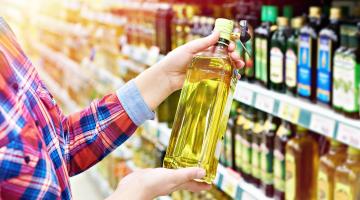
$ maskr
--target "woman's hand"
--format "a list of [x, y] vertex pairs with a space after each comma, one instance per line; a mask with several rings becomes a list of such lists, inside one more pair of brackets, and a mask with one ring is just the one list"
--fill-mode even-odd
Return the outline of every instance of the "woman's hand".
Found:
[[144, 169], [138, 170], [130, 174], [121, 180], [116, 190], [107, 200], [120, 199], [143, 200], [150, 200], [156, 197], [166, 195], [178, 190], [189, 190], [193, 192], [197, 192], [203, 190], [207, 190], [211, 188], [211, 185], [194, 181], [194, 179], [199, 179], [205, 177], [205, 170], [200, 168], [193, 168], [173, 169], [158, 168], [154, 169]]
[[[135, 80], [135, 82], [139, 89], [145, 101], [152, 110], [153, 110], [168, 96], [173, 92], [181, 88], [184, 82], [187, 67], [195, 54], [208, 48], [215, 44], [218, 40], [219, 36], [219, 33], [214, 31], [212, 34], [204, 38], [198, 39], [190, 42], [177, 48], [171, 52], [162, 60], [158, 63], [146, 70], [138, 76]], [[240, 58], [234, 51], [235, 47], [234, 43], [230, 43], [229, 48], [229, 53], [237, 68], [240, 68], [244, 66], [244, 62]]]

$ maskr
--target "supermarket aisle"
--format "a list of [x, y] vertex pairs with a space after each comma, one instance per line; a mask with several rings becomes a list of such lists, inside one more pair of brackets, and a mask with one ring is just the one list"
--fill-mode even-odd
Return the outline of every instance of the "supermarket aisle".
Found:
[[95, 182], [91, 178], [89, 172], [85, 172], [83, 173], [78, 175], [70, 179], [73, 195], [73, 199], [76, 200], [86, 200], [84, 199], [99, 200], [104, 199], [100, 191]]

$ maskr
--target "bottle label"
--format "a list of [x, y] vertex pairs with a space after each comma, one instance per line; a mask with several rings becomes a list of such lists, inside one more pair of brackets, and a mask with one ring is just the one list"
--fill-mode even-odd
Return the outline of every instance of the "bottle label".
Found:
[[340, 182], [338, 182], [335, 184], [334, 199], [339, 200], [347, 200], [354, 199], [351, 191], [351, 187], [348, 185], [344, 184]]
[[[247, 77], [254, 77], [254, 61], [252, 57], [250, 57], [246, 52], [245, 54], [245, 73]], [[250, 40], [246, 42], [245, 47], [246, 45], [246, 48], [250, 54], [251, 56], [252, 54], [253, 49], [252, 44], [253, 46], [253, 40], [250, 39]]]
[[276, 47], [272, 47], [270, 53], [270, 78], [271, 82], [276, 83], [282, 83], [283, 81], [283, 64], [284, 58], [283, 54], [280, 49], [281, 48]]
[[295, 199], [296, 181], [296, 169], [294, 156], [288, 153], [287, 153], [285, 157], [286, 161], [286, 167], [285, 165], [286, 171], [286, 176], [285, 191], [285, 195], [287, 200], [291, 200]]
[[232, 154], [232, 137], [231, 139], [232, 134], [229, 128], [228, 130], [227, 128], [225, 136], [226, 144], [225, 142], [226, 146], [226, 151], [225, 153], [227, 166], [231, 166], [233, 165]]
[[264, 143], [262, 144], [261, 145], [261, 179], [264, 184], [269, 184], [267, 185], [273, 184], [273, 159], [274, 161], [273, 151], [269, 150]]
[[267, 65], [268, 55], [267, 57], [268, 41], [266, 39], [262, 39], [261, 42], [261, 48], [260, 46], [261, 52], [261, 79], [266, 85], [268, 81], [267, 79], [268, 73]]
[[251, 158], [252, 166], [251, 173], [255, 178], [259, 178], [261, 177], [260, 174], [260, 148], [258, 144], [254, 143], [252, 143], [252, 160]]
[[251, 172], [251, 152], [252, 154], [251, 144], [244, 138], [243, 137], [242, 144], [242, 169], [244, 173], [250, 174]]
[[342, 88], [344, 80], [343, 82], [343, 78], [345, 74], [346, 76], [347, 71], [343, 68], [344, 66], [344, 58], [342, 53], [335, 53], [334, 58], [334, 66], [333, 71], [334, 69], [333, 76], [333, 106], [339, 109], [340, 109], [343, 107], [344, 97], [345, 96], [344, 91]]
[[302, 96], [309, 97], [311, 94], [311, 80], [312, 76], [311, 71], [311, 50], [312, 41], [309, 35], [301, 35], [300, 34], [299, 39], [298, 70], [298, 89], [297, 87], [298, 93]]
[[332, 41], [327, 37], [320, 37], [318, 41], [318, 50], [317, 71], [317, 99], [321, 101], [321, 102], [328, 103], [330, 102], [330, 94], [332, 78], [331, 75], [331, 64], [332, 66], [331, 60], [332, 56], [331, 53], [332, 45]]
[[235, 137], [235, 163], [237, 168], [241, 168], [241, 165], [243, 161], [242, 160], [242, 139], [240, 134], [236, 134]]
[[285, 63], [286, 69], [285, 71], [286, 75], [286, 85], [291, 88], [296, 87], [296, 83], [297, 77], [296, 78], [297, 64], [297, 57], [295, 53], [292, 49], [288, 49], [286, 53], [286, 65]]
[[262, 41], [261, 41], [262, 39], [258, 37], [256, 37], [255, 40], [255, 76], [257, 80], [262, 80], [261, 75], [262, 74], [261, 69], [261, 64], [262, 66], [261, 61], [262, 56], [261, 45]]
[[282, 192], [286, 191], [285, 190], [285, 161], [284, 156], [279, 150], [275, 150], [274, 153], [274, 185], [276, 189]]
[[351, 56], [346, 56], [344, 59], [343, 71], [347, 76], [342, 77], [342, 88], [344, 92], [343, 107], [345, 111], [350, 112], [358, 112], [359, 110], [358, 97], [359, 99], [359, 88], [358, 88], [360, 76], [359, 70], [360, 66], [359, 64], [356, 64], [355, 57]]
[[330, 187], [328, 177], [326, 173], [323, 172], [325, 171], [320, 170], [318, 176], [318, 183], [317, 183], [319, 188], [318, 189], [318, 200], [325, 200], [330, 199], [330, 193], [332, 192]]

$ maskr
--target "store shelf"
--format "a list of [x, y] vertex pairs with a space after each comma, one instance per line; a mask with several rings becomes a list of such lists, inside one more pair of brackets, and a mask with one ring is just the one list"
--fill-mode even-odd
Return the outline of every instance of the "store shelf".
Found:
[[283, 94], [268, 90], [257, 85], [248, 83], [243, 81], [238, 81], [234, 95], [234, 99], [243, 103], [291, 122], [305, 127], [315, 132], [337, 140], [357, 148], [360, 148], [360, 121], [347, 118], [327, 108], [322, 107], [319, 105], [314, 104]]

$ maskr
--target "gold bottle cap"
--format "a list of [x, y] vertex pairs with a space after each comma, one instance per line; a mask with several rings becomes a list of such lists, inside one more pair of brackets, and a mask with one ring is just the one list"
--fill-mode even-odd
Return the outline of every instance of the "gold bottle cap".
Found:
[[231, 20], [230, 20], [223, 18], [217, 18], [215, 22], [215, 26], [214, 30], [220, 32], [220, 38], [227, 39], [225, 40], [230, 40], [230, 37], [233, 30], [234, 24], [235, 23]]
[[296, 17], [292, 19], [291, 22], [291, 26], [296, 29], [301, 28], [303, 25], [304, 21], [303, 17]]
[[321, 11], [320, 7], [314, 6], [313, 6], [309, 8], [309, 16], [312, 17], [320, 18], [321, 12]]
[[205, 24], [207, 20], [208, 19], [204, 16], [201, 16], [200, 18], [200, 22], [201, 24]]
[[340, 19], [341, 17], [341, 9], [337, 7], [334, 7], [330, 9], [330, 19]]
[[278, 16], [277, 21], [278, 26], [288, 26], [288, 18], [284, 17], [279, 17]]

